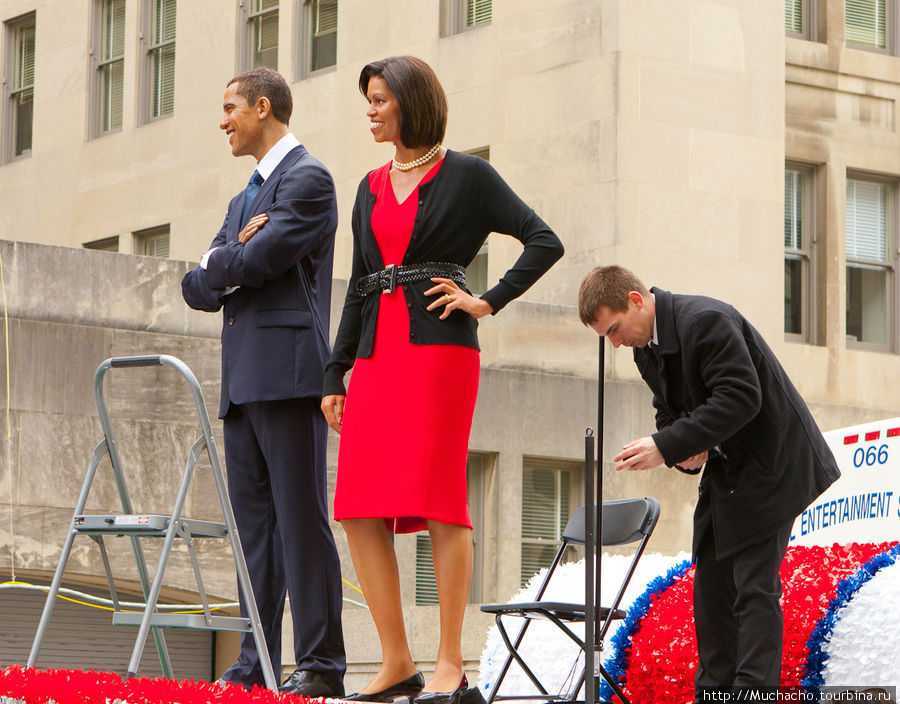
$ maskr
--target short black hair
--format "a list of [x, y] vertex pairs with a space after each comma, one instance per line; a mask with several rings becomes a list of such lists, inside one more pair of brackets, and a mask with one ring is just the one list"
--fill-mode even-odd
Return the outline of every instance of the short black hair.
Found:
[[359, 89], [365, 97], [372, 77], [381, 77], [398, 101], [401, 117], [400, 138], [404, 146], [408, 148], [431, 147], [442, 142], [446, 128], [448, 107], [445, 93], [435, 73], [426, 62], [414, 56], [396, 56], [369, 63], [362, 69], [359, 80]]
[[287, 126], [292, 113], [292, 95], [288, 84], [280, 74], [270, 68], [260, 67], [241, 73], [230, 80], [226, 86], [237, 84], [237, 93], [246, 99], [249, 105], [255, 105], [260, 97], [266, 97], [271, 105], [273, 117]]

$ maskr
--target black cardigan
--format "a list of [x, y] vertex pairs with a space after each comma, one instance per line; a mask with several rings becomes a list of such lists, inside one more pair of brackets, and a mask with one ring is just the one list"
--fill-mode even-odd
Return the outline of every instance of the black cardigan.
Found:
[[[563, 254], [563, 247], [557, 236], [509, 187], [489, 164], [481, 158], [448, 150], [443, 163], [434, 178], [419, 187], [419, 201], [411, 239], [401, 264], [441, 261], [469, 266], [490, 232], [509, 234], [522, 242], [525, 248], [514, 265], [495, 286], [480, 296], [492, 306], [494, 314], [536, 282]], [[352, 367], [355, 358], [368, 358], [372, 353], [380, 294], [361, 296], [356, 289], [357, 279], [385, 267], [371, 227], [371, 216], [375, 199], [367, 176], [360, 182], [352, 214], [353, 248], [352, 269], [342, 315], [331, 359], [326, 366], [323, 394], [346, 394], [342, 376]], [[442, 307], [430, 312], [426, 308], [434, 297], [424, 297], [423, 292], [434, 285], [429, 279], [404, 285], [403, 289], [410, 315], [410, 342], [417, 344], [454, 344], [478, 349], [477, 320], [464, 311], [456, 309], [444, 320], [439, 319]]]

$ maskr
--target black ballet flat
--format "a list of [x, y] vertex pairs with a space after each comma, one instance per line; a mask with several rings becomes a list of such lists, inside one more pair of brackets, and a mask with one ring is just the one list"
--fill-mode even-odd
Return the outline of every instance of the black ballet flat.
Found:
[[[413, 704], [460, 704], [462, 697], [468, 698], [468, 692], [472, 691], [468, 687], [468, 682], [464, 673], [459, 686], [456, 690], [449, 692], [442, 692], [424, 691], [417, 697], [413, 700]], [[477, 688], [474, 691], [478, 692]]]
[[344, 697], [344, 701], [357, 701], [376, 702], [389, 704], [398, 699], [406, 698], [410, 702], [422, 692], [424, 685], [424, 677], [420, 670], [413, 675], [380, 691], [370, 693], [360, 692]]
[[460, 704], [486, 704], [486, 700], [484, 699], [483, 695], [478, 687], [471, 687], [460, 694]]

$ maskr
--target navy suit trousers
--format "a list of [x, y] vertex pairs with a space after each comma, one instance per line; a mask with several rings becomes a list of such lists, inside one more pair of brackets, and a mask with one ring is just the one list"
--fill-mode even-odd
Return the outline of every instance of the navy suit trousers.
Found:
[[[326, 469], [327, 426], [316, 398], [232, 404], [224, 418], [225, 453], [229, 492], [276, 678], [281, 668], [281, 624], [286, 591], [290, 598], [294, 637], [294, 661], [301, 669], [319, 672], [334, 688], [339, 690], [346, 665], [341, 624], [342, 593], [339, 559], [328, 519]], [[223, 675], [223, 679], [248, 685], [264, 684], [252, 633], [243, 633], [238, 661]], [[245, 616], [244, 595], [240, 593], [241, 613]]]

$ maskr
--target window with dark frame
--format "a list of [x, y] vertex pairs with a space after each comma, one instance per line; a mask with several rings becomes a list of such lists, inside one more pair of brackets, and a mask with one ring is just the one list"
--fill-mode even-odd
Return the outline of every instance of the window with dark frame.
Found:
[[787, 338], [805, 342], [812, 342], [814, 291], [814, 248], [816, 239], [814, 215], [815, 167], [797, 164], [786, 164], [784, 176], [784, 329]]
[[119, 252], [119, 235], [112, 236], [83, 243], [84, 248], [98, 251]]
[[441, 36], [447, 36], [461, 33], [469, 29], [490, 24], [492, 20], [492, 0], [441, 0]]
[[149, 4], [148, 26], [145, 32], [147, 39], [146, 50], [147, 116], [150, 121], [174, 113], [176, 44], [176, 18], [177, 0], [146, 0]]
[[168, 258], [170, 251], [170, 225], [166, 224], [133, 232], [134, 240], [134, 253], [139, 255], [163, 258]]
[[95, 136], [121, 128], [123, 120], [125, 23], [126, 0], [98, 0], [97, 5], [99, 25], [96, 29], [96, 38], [93, 53], [96, 64], [94, 91], [96, 116], [92, 132]]
[[30, 154], [32, 148], [35, 62], [35, 41], [36, 31], [35, 12], [6, 23], [7, 53], [7, 68], [6, 83], [9, 88], [7, 105], [8, 111], [6, 122], [6, 157], [5, 161]]
[[465, 24], [467, 28], [485, 24], [489, 24], [492, 20], [492, 0], [465, 0], [466, 7]]
[[278, 64], [279, 4], [279, 0], [245, 0], [242, 5], [249, 5], [246, 17], [246, 40], [248, 48], [245, 67], [249, 69], [261, 67], [267, 67], [277, 71]]
[[810, 40], [815, 40], [816, 30], [817, 0], [784, 0], [785, 10], [785, 32], [787, 36]]
[[845, 217], [846, 295], [846, 332], [848, 343], [883, 349], [892, 348], [893, 328], [892, 322], [894, 277], [894, 259], [890, 220], [890, 204], [893, 188], [888, 182], [859, 176], [847, 177]]
[[803, 4], [803, 0], [784, 0], [785, 8], [785, 31], [790, 34], [802, 34], [804, 25]]
[[523, 467], [522, 484], [522, 516], [520, 585], [524, 586], [541, 569], [548, 566], [556, 553], [562, 533], [575, 507], [580, 504], [574, 493], [579, 483], [577, 470], [539, 460], [526, 459]]
[[887, 53], [892, 52], [894, 48], [896, 25], [896, 0], [845, 0], [845, 40], [849, 46]]
[[302, 73], [307, 74], [331, 67], [336, 65], [338, 15], [338, 0], [304, 0], [307, 9], [305, 46], [307, 64]]

